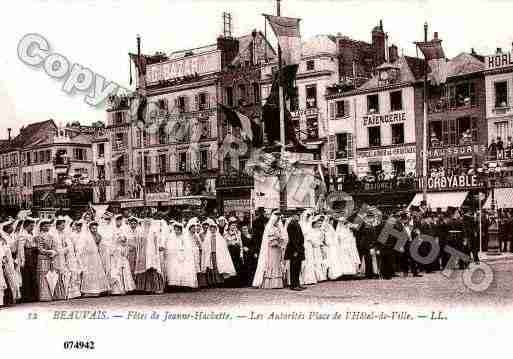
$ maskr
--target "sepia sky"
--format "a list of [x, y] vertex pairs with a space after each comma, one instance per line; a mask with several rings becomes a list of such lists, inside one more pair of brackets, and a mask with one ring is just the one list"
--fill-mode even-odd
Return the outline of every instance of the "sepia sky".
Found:
[[[27, 33], [39, 33], [49, 41], [52, 52], [62, 54], [71, 62], [85, 66], [108, 79], [128, 88], [129, 72], [128, 52], [136, 49], [136, 33], [141, 34], [143, 53], [153, 53], [158, 50], [167, 52], [215, 43], [216, 38], [222, 31], [222, 11], [232, 12], [235, 36], [248, 33], [255, 28], [264, 31], [263, 13], [275, 13], [275, 0], [111, 0], [16, 0], [3, 7], [0, 23], [0, 138], [6, 138], [8, 126], [12, 128], [15, 136], [22, 125], [52, 118], [58, 123], [77, 121], [88, 124], [105, 118], [104, 108], [88, 106], [84, 101], [85, 93], [67, 94], [62, 91], [63, 81], [50, 78], [42, 68], [33, 68], [21, 62], [17, 56], [18, 41]], [[282, 0], [282, 16], [302, 17], [301, 30], [304, 40], [316, 34], [335, 34], [339, 32], [356, 39], [370, 42], [372, 28], [382, 19], [390, 41], [399, 47], [400, 54], [415, 55], [414, 41], [423, 39], [423, 22], [428, 21], [430, 38], [434, 30], [438, 31], [448, 57], [452, 57], [464, 51], [469, 52], [473, 46], [479, 54], [492, 54], [498, 46], [509, 52], [513, 41], [510, 18], [513, 13], [513, 1], [503, 0], [394, 0]]]

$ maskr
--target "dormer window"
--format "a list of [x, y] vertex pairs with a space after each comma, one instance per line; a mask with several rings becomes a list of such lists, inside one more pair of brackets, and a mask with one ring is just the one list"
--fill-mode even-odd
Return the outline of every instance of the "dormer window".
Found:
[[315, 68], [315, 62], [314, 60], [310, 60], [306, 62], [306, 67], [307, 71], [313, 71]]

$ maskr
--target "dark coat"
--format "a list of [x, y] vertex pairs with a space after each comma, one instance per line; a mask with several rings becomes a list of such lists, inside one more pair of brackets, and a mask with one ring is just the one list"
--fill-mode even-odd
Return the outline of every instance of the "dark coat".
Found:
[[289, 223], [287, 228], [288, 238], [288, 242], [285, 251], [284, 260], [290, 260], [294, 259], [299, 260], [305, 260], [304, 237], [301, 228], [298, 221], [294, 220]]

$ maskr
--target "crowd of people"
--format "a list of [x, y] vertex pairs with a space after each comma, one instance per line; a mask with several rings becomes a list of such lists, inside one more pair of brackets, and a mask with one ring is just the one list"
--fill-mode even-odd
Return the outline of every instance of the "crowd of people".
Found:
[[[449, 244], [478, 262], [479, 242], [479, 228], [476, 216], [470, 213], [461, 214], [459, 209], [450, 209], [446, 212], [431, 212], [424, 203], [419, 207], [395, 212], [390, 218], [383, 218], [381, 212], [374, 208], [362, 214], [358, 212], [346, 217], [332, 213], [316, 213], [309, 209], [299, 213], [280, 213], [277, 209], [268, 216], [262, 209], [258, 209], [251, 226], [234, 217], [204, 218], [193, 217], [186, 222], [168, 219], [161, 213], [137, 217], [106, 212], [98, 218], [93, 211], [86, 211], [80, 219], [74, 220], [67, 216], [59, 216], [52, 220], [27, 217], [8, 220], [0, 224], [0, 306], [24, 302], [65, 300], [106, 295], [149, 294], [217, 287], [250, 287], [270, 289], [287, 288], [299, 291], [320, 282], [348, 278], [375, 278], [390, 279], [399, 274], [421, 276], [421, 272], [437, 271], [448, 265], [449, 255], [443, 250], [428, 263], [416, 263], [409, 249], [414, 245], [422, 255], [430, 252], [430, 246], [422, 239], [425, 234], [437, 240], [442, 248]], [[403, 233], [408, 239], [398, 251], [396, 244], [398, 240], [397, 233]], [[468, 266], [468, 262], [460, 261], [458, 268], [463, 269]], [[394, 231], [383, 231], [392, 222]]]

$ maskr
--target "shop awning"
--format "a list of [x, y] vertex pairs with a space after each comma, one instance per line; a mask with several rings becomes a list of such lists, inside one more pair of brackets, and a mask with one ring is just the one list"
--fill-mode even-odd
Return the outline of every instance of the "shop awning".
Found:
[[[449, 207], [461, 207], [467, 196], [469, 192], [438, 192], [434, 193], [427, 193], [427, 201], [428, 205], [432, 210], [436, 210], [437, 208], [446, 209]], [[420, 204], [423, 199], [423, 193], [417, 193], [413, 199], [408, 207], [408, 209], [412, 206], [420, 206]]]
[[[513, 208], [513, 188], [496, 188], [494, 196], [496, 204], [496, 208]], [[491, 209], [492, 194], [490, 192], [486, 201], [483, 208], [487, 209]]]

